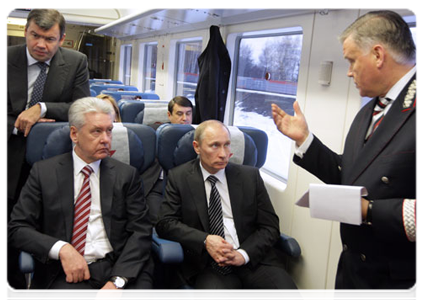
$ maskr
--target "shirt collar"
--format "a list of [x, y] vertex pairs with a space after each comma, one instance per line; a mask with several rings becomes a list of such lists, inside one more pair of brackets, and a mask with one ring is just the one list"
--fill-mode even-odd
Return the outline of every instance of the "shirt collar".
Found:
[[416, 66], [415, 66], [410, 70], [393, 86], [388, 92], [384, 98], [388, 98], [392, 100], [394, 100], [396, 99], [407, 84], [416, 73]]
[[213, 174], [209, 173], [202, 165], [201, 160], [200, 161], [200, 166], [202, 173], [204, 182], [205, 181], [206, 181], [209, 176], [212, 175], [216, 177], [221, 183], [226, 183], [226, 180], [225, 169], [222, 169], [217, 172], [218, 173]]
[[[33, 65], [39, 62], [31, 56], [27, 47], [26, 46], [26, 51], [27, 57], [28, 67]], [[51, 59], [47, 61], [44, 62], [49, 66], [50, 66]]]
[[[74, 149], [72, 152], [74, 168], [74, 176], [78, 175], [81, 171], [87, 164], [87, 163], [82, 160], [76, 153]], [[98, 174], [99, 169], [101, 161], [102, 160], [98, 160], [89, 164], [88, 165], [93, 169], [93, 173]]]

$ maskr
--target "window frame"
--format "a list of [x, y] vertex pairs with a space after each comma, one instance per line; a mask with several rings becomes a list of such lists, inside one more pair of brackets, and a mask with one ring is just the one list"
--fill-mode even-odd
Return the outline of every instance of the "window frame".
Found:
[[[173, 97], [177, 96], [181, 96], [184, 94], [178, 94], [178, 82], [179, 84], [178, 77], [179, 67], [180, 59], [179, 61], [180, 49], [180, 45], [184, 44], [195, 43], [200, 43], [200, 47], [202, 50], [203, 44], [203, 39], [200, 37], [195, 37], [193, 38], [183, 39], [176, 41], [175, 46], [175, 63], [174, 67], [173, 84]], [[195, 88], [196, 90], [197, 84], [188, 83], [191, 84], [196, 87]], [[201, 51], [200, 56], [202, 52], [203, 51]]]
[[[302, 35], [302, 42], [301, 53], [302, 53], [304, 49], [304, 31], [302, 26], [292, 26], [276, 29], [257, 31], [245, 32], [236, 36], [235, 41], [233, 65], [233, 71], [231, 83], [233, 87], [231, 90], [230, 97], [231, 101], [229, 107], [228, 124], [233, 126], [235, 119], [235, 108], [237, 89], [237, 84], [238, 74], [240, 55], [240, 48], [242, 39], [247, 38], [256, 38], [275, 37], [295, 35]], [[276, 173], [271, 170], [267, 169], [265, 165], [264, 165], [259, 169], [266, 174], [287, 185], [289, 173], [289, 166], [287, 172], [287, 178], [285, 178], [280, 174]], [[300, 72], [301, 68], [299, 68], [298, 72], [298, 77], [301, 77]], [[292, 147], [290, 147], [290, 152], [289, 156], [292, 156]], [[298, 97], [298, 91], [294, 98], [297, 99]], [[266, 163], [270, 157], [267, 154]], [[301, 61], [302, 54], [301, 54], [300, 59], [300, 65]]]

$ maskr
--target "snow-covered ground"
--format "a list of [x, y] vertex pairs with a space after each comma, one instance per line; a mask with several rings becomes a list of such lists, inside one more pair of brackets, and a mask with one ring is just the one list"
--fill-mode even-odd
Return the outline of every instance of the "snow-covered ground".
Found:
[[292, 145], [292, 141], [277, 130], [272, 118], [263, 116], [254, 112], [248, 112], [242, 111], [240, 107], [235, 107], [234, 116], [234, 126], [251, 126], [262, 130], [267, 133], [269, 142], [268, 145], [267, 157], [266, 162], [263, 168], [287, 180], [288, 179], [289, 163], [292, 156], [291, 151]]

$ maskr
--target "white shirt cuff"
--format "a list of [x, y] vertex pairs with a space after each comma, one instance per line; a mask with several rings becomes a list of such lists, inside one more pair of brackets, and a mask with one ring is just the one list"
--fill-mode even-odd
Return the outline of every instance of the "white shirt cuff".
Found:
[[249, 257], [246, 251], [242, 249], [238, 249], [235, 251], [237, 251], [244, 257], [245, 261], [245, 263], [243, 264], [247, 264], [250, 260], [249, 259]]
[[43, 102], [39, 102], [39, 104], [41, 108], [40, 118], [41, 118], [45, 117], [47, 110], [46, 104]]
[[64, 245], [68, 244], [67, 242], [61, 241], [57, 241], [50, 250], [48, 255], [50, 259], [57, 260], [59, 260], [59, 253], [61, 249]]
[[314, 138], [314, 136], [310, 131], [309, 134], [307, 138], [303, 143], [302, 145], [298, 146], [295, 143], [295, 155], [301, 158], [302, 159], [304, 154], [306, 153], [312, 142]]

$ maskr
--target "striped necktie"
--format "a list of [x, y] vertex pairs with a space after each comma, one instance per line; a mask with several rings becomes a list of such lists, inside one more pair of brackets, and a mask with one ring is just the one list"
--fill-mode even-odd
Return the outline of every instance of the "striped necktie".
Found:
[[391, 103], [391, 99], [387, 98], [380, 98], [379, 96], [379, 99], [375, 106], [372, 117], [372, 121], [367, 132], [366, 136], [366, 140], [368, 140], [372, 135], [377, 128], [379, 126], [383, 119], [385, 114], [384, 111], [387, 106]]
[[[211, 184], [211, 190], [209, 202], [209, 206], [208, 210], [209, 218], [210, 234], [222, 236], [220, 237], [225, 238], [223, 221], [223, 217], [221, 199], [220, 195], [215, 185], [218, 179], [215, 176], [211, 175], [207, 179]], [[220, 267], [213, 259], [212, 264], [213, 269], [224, 275], [231, 273], [231, 267], [227, 266], [228, 267]]]
[[42, 100], [43, 92], [45, 83], [47, 76], [46, 70], [47, 68], [47, 64], [43, 62], [38, 62], [36, 65], [40, 68], [40, 72], [34, 84], [33, 90], [31, 95], [31, 99], [29, 103], [29, 107], [31, 107]]
[[83, 183], [79, 194], [76, 201], [74, 209], [74, 222], [72, 239], [71, 243], [78, 252], [82, 255], [84, 255], [85, 249], [85, 244], [89, 217], [91, 209], [91, 201], [90, 180], [90, 176], [93, 171], [91, 167], [87, 165], [80, 171], [83, 173], [84, 177]]

